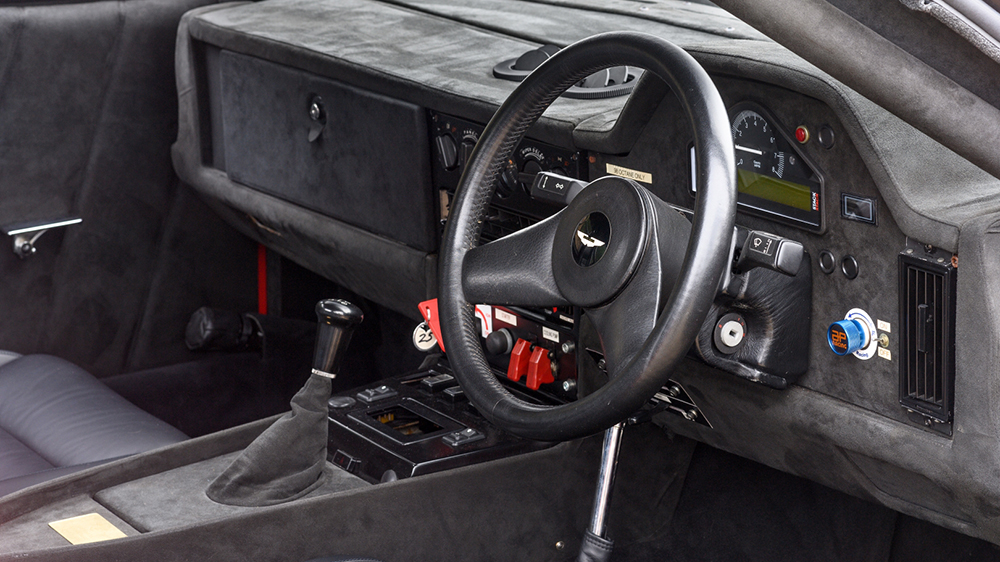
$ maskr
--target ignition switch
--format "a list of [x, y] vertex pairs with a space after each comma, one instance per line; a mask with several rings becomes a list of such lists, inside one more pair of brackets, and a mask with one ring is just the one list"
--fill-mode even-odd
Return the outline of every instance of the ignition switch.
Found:
[[747, 329], [746, 323], [742, 316], [736, 313], [729, 313], [719, 319], [714, 330], [714, 342], [718, 350], [722, 353], [728, 355], [735, 353], [744, 345], [746, 339]]

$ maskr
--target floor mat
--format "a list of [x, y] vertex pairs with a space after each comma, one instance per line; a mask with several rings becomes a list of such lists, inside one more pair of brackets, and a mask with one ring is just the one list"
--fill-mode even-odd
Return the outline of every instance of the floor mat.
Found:
[[896, 527], [891, 556], [888, 562], [1000, 562], [1000, 547], [979, 539], [973, 538], [908, 516], [900, 515]]
[[699, 445], [694, 452], [677, 507], [665, 532], [654, 539], [617, 548], [611, 560], [667, 560], [680, 562], [723, 561], [799, 562], [804, 561], [888, 561], [897, 513], [891, 510], [704, 445]]

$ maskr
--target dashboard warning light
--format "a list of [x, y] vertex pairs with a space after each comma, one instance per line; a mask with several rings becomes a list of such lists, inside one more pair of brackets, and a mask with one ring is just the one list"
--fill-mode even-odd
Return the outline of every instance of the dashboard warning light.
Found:
[[801, 125], [796, 128], [795, 133], [795, 137], [797, 141], [801, 144], [805, 143], [809, 140], [810, 136], [809, 130], [804, 126]]

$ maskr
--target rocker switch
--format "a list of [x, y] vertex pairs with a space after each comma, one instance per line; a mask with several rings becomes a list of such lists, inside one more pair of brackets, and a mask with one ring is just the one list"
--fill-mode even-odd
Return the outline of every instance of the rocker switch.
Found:
[[366, 389], [356, 394], [356, 397], [363, 402], [369, 404], [399, 395], [397, 391], [383, 384], [382, 386]]
[[482, 433], [472, 428], [465, 428], [464, 430], [452, 432], [441, 438], [443, 442], [452, 447], [457, 447], [469, 443], [485, 439], [485, 435]]
[[421, 382], [422, 389], [432, 393], [438, 392], [447, 388], [455, 386], [458, 384], [452, 375], [446, 374], [439, 374], [423, 379]]

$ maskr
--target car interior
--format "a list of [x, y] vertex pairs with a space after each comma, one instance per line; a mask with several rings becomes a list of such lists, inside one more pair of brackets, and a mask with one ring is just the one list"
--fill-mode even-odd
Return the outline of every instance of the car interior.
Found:
[[0, 561], [153, 560], [395, 561], [498, 560], [1000, 561], [1000, 289], [1000, 170], [1000, 4], [995, 0], [280, 0], [0, 0], [0, 432]]

